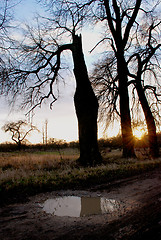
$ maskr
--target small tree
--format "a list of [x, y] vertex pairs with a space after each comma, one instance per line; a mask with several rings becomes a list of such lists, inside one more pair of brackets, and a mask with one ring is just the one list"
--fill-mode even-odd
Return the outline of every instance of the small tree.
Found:
[[22, 145], [22, 141], [23, 142], [25, 141], [27, 136], [30, 132], [34, 130], [39, 130], [36, 127], [31, 124], [29, 124], [25, 121], [21, 120], [19, 120], [15, 122], [10, 122], [5, 124], [2, 128], [5, 132], [9, 132], [11, 133], [11, 137], [14, 142], [18, 145], [18, 149], [20, 150]]

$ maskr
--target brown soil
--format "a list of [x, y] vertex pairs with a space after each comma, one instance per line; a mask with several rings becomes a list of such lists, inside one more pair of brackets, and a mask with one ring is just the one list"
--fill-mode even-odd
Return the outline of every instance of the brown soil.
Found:
[[[38, 240], [69, 239], [109, 239], [117, 240], [122, 239], [142, 239], [161, 240], [161, 170], [157, 169], [137, 176], [107, 184], [96, 186], [92, 188], [84, 190], [55, 191], [50, 193], [39, 194], [30, 198], [28, 202], [22, 203], [12, 204], [1, 207], [0, 212], [0, 239], [5, 240], [21, 240], [34, 239]], [[75, 218], [76, 217], [59, 217], [52, 214], [48, 214], [43, 211], [42, 206], [45, 200], [59, 196], [65, 196], [63, 195], [82, 196], [98, 196], [105, 197], [109, 199], [114, 199], [121, 204], [111, 212], [105, 214], [92, 216]]]

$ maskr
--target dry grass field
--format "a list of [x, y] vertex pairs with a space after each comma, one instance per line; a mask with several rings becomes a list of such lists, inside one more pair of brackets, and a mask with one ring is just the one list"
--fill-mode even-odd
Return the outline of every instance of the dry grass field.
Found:
[[60, 151], [42, 152], [29, 152], [24, 151], [20, 152], [0, 152], [0, 198], [3, 203], [5, 199], [12, 199], [21, 197], [23, 195], [31, 195], [39, 192], [56, 190], [59, 189], [76, 188], [89, 186], [94, 184], [98, 184], [129, 176], [161, 166], [161, 159], [153, 160], [143, 156], [139, 150], [137, 159], [125, 159], [121, 158], [121, 150], [116, 150], [108, 151], [103, 153], [103, 163], [95, 167], [87, 167], [85, 168], [78, 165], [76, 161], [79, 155], [78, 149], [67, 148]]

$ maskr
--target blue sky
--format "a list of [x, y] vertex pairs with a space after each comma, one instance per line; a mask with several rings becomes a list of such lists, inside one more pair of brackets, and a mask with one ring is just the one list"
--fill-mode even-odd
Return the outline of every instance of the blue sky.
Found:
[[25, 19], [28, 20], [32, 20], [34, 14], [38, 11], [43, 13], [44, 12], [41, 6], [39, 5], [41, 4], [37, 4], [35, 0], [23, 0], [16, 6], [15, 11], [15, 17], [23, 20]]

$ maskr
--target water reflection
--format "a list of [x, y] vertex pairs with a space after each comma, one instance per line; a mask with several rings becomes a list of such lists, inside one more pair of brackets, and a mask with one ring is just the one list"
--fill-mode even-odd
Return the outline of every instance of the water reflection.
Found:
[[97, 214], [101, 214], [113, 212], [119, 208], [119, 202], [113, 199], [109, 199], [101, 197], [85, 197], [67, 196], [63, 196], [65, 197], [60, 197], [46, 200], [44, 204], [43, 205], [43, 210], [47, 213], [53, 214], [57, 216], [64, 216], [77, 217], [88, 216]]
[[47, 213], [49, 213], [53, 214], [57, 216], [65, 216], [78, 217], [80, 216], [81, 206], [81, 198], [79, 197], [71, 196], [73, 197], [67, 196], [65, 197], [61, 197], [53, 199], [49, 199], [46, 201], [45, 202], [43, 206], [43, 210]]

